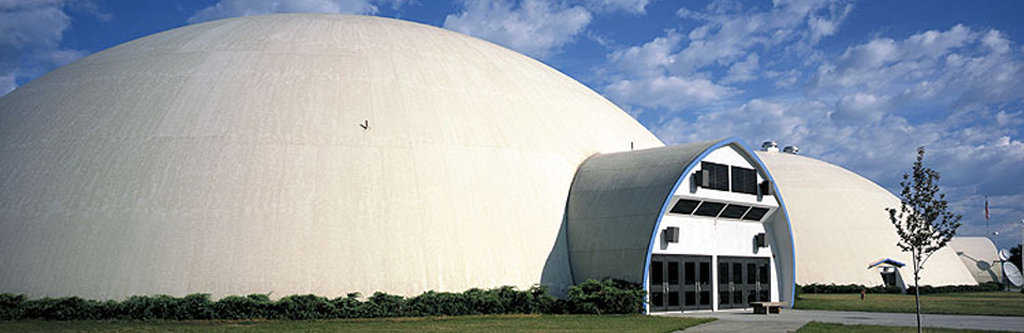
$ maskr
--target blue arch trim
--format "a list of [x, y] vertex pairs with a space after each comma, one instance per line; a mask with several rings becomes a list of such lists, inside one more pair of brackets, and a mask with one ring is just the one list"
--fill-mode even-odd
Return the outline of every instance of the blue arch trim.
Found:
[[[746, 155], [750, 156], [766, 176], [772, 185], [790, 236], [790, 248], [793, 253], [791, 295], [789, 299], [789, 306], [793, 306], [795, 300], [796, 258], [795, 240], [793, 236], [793, 230], [781, 192], [766, 165], [762, 162], [754, 151], [737, 137], [730, 137], [721, 140], [707, 148], [687, 165], [682, 173], [675, 183], [665, 199], [651, 234], [648, 249], [646, 253], [643, 269], [643, 278], [642, 282], [644, 290], [649, 294], [649, 283], [648, 283], [650, 263], [657, 234], [664, 216], [669, 207], [671, 200], [681, 183], [692, 171], [696, 164], [716, 149], [730, 145], [735, 145], [742, 149]], [[645, 312], [650, 312], [650, 304], [645, 302], [644, 306]]]

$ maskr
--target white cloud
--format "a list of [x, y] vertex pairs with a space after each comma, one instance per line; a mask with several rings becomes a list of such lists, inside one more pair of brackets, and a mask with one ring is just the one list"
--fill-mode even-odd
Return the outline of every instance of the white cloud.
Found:
[[609, 54], [609, 64], [623, 75], [634, 77], [653, 77], [661, 75], [667, 71], [665, 70], [675, 62], [674, 53], [685, 36], [671, 29], [665, 36], [656, 38], [640, 46], [635, 46], [617, 50]]
[[817, 44], [822, 38], [830, 36], [836, 33], [841, 22], [844, 21], [848, 14], [852, 11], [853, 7], [851, 4], [832, 3], [823, 9], [824, 13], [820, 15], [812, 13], [808, 15], [807, 22], [810, 34], [809, 35], [810, 44]]
[[697, 12], [682, 8], [677, 13], [681, 18], [707, 22], [689, 32], [689, 44], [677, 54], [673, 73], [683, 75], [711, 65], [728, 66], [734, 62], [744, 59], [749, 50], [758, 46], [768, 47], [792, 43], [792, 50], [803, 50], [818, 43], [822, 37], [830, 36], [838, 31], [838, 27], [852, 9], [851, 5], [838, 1], [776, 1], [767, 11], [747, 11], [742, 8], [741, 3], [725, 1], [714, 1], [706, 7], [706, 12]]
[[737, 93], [736, 89], [715, 84], [704, 78], [686, 78], [671, 76], [660, 76], [637, 81], [627, 80], [621, 80], [608, 85], [605, 89], [605, 93], [614, 100], [627, 104], [651, 108], [664, 108], [670, 110], [681, 110], [687, 107], [713, 102]]
[[777, 71], [767, 67], [778, 59], [770, 59], [767, 64], [758, 50], [776, 47], [790, 51], [776, 52], [772, 56], [787, 52], [799, 55], [811, 54], [809, 47], [818, 43], [821, 38], [834, 34], [852, 7], [842, 1], [777, 1], [768, 9], [745, 9], [743, 2], [719, 0], [708, 4], [703, 11], [694, 11], [683, 7], [675, 14], [685, 19], [702, 23], [689, 31], [667, 30], [665, 34], [643, 44], [617, 49], [610, 54], [605, 68], [600, 69], [604, 75], [603, 90], [608, 97], [626, 109], [649, 108], [663, 108], [673, 111], [711, 106], [743, 91], [732, 85], [753, 81], [763, 77], [775, 79], [775, 86], [792, 87], [801, 76], [796, 72], [788, 70]]
[[598, 11], [612, 11], [621, 10], [629, 13], [638, 14], [642, 14], [646, 12], [646, 7], [650, 1], [648, 0], [586, 0], [585, 2], [588, 8]]
[[17, 85], [15, 80], [15, 76], [12, 74], [5, 74], [0, 76], [0, 96], [3, 96], [17, 88]]
[[1001, 32], [995, 30], [991, 30], [986, 33], [982, 40], [983, 44], [990, 48], [994, 53], [1002, 54], [1006, 53], [1010, 51], [1010, 41], [1005, 38]]
[[[42, 74], [57, 66], [69, 63], [85, 55], [84, 51], [67, 49], [60, 46], [64, 33], [71, 25], [71, 20], [65, 11], [69, 3], [57, 0], [35, 0], [33, 1], [0, 1], [0, 79], [0, 94], [5, 94], [15, 89], [19, 78], [32, 78]], [[77, 6], [85, 6], [82, 2]]]
[[756, 73], [759, 68], [759, 57], [757, 53], [750, 53], [744, 61], [733, 63], [729, 69], [726, 77], [722, 81], [725, 83], [744, 82], [753, 80], [757, 78], [757, 74]]
[[287, 1], [271, 0], [221, 0], [215, 4], [200, 10], [188, 19], [188, 23], [194, 23], [224, 18], [233, 17], [272, 14], [270, 13], [335, 13], [358, 14], [372, 14], [378, 12], [380, 4], [391, 4], [396, 8], [408, 1], [402, 0], [291, 0]]
[[583, 6], [568, 6], [537, 0], [525, 0], [518, 4], [500, 0], [491, 1], [485, 0], [469, 0], [464, 2], [464, 8], [461, 12], [447, 16], [444, 23], [445, 28], [482, 38], [537, 58], [545, 58], [557, 52], [563, 46], [573, 41], [591, 21], [593, 15]]
[[881, 37], [847, 48], [835, 62], [827, 62], [819, 66], [810, 86], [811, 94], [818, 97], [839, 97], [866, 94], [874, 95], [891, 101], [884, 112], [903, 112], [907, 110], [926, 108], [939, 109], [935, 116], [944, 116], [954, 108], [977, 104], [1000, 103], [1024, 98], [1024, 63], [1018, 54], [1012, 54], [1009, 40], [1005, 39], [999, 31], [976, 32], [962, 25], [957, 25], [946, 31], [931, 30], [912, 35], [902, 40]]
[[871, 123], [880, 121], [885, 114], [885, 110], [888, 106], [888, 101], [885, 97], [881, 97], [871, 94], [858, 92], [851, 95], [842, 96], [836, 104], [835, 110], [829, 114], [830, 118], [834, 121], [844, 123]]

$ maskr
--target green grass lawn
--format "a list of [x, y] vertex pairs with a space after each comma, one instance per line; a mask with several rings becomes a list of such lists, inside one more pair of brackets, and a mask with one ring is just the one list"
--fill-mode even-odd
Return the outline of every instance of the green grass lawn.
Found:
[[[894, 332], [917, 332], [916, 327], [900, 327], [886, 326], [864, 325], [849, 325], [825, 323], [815, 322], [811, 322], [796, 331], [799, 333], [814, 333], [823, 332], [834, 333], [857, 332], [879, 332], [883, 333]], [[977, 332], [990, 332], [992, 331], [967, 330], [940, 328], [923, 328], [924, 332], [958, 333]]]
[[[1024, 316], [1024, 294], [1017, 292], [977, 292], [973, 293], [956, 293], [925, 295], [921, 295], [921, 303], [922, 313], [943, 314], [962, 314], [1012, 316]], [[859, 294], [800, 294], [795, 305], [795, 309], [883, 312], [898, 312], [911, 313], [915, 312], [914, 295], [890, 294], [868, 294], [864, 301], [860, 300]]]
[[228, 331], [235, 332], [324, 331], [394, 332], [399, 331], [434, 332], [460, 332], [465, 331], [488, 332], [564, 332], [588, 331], [605, 332], [669, 332], [711, 321], [712, 319], [633, 315], [605, 315], [599, 316], [577, 315], [489, 315], [479, 316], [330, 320], [300, 321], [278, 320], [236, 321], [28, 321], [0, 321], [0, 332], [111, 332], [211, 332]]

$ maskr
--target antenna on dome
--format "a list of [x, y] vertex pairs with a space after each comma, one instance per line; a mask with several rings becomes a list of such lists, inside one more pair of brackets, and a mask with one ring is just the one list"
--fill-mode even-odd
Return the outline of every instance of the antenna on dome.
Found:
[[364, 120], [364, 122], [359, 124], [359, 126], [363, 128], [364, 130], [368, 130], [369, 129], [369, 125], [368, 120]]

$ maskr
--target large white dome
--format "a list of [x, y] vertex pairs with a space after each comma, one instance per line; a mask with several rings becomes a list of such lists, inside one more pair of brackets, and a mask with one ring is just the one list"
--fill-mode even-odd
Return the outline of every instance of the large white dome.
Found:
[[[899, 272], [907, 286], [913, 286], [912, 257], [897, 246], [899, 238], [884, 208], [899, 208], [900, 200], [887, 190], [868, 179], [841, 167], [820, 160], [788, 153], [772, 152], [757, 152], [760, 158], [771, 171], [785, 202], [793, 230], [797, 268], [796, 283], [801, 285], [814, 284], [857, 284], [869, 286], [883, 285], [882, 277], [877, 270], [867, 268], [869, 264], [888, 257], [906, 264]], [[977, 284], [964, 266], [953, 249], [947, 247], [938, 251], [926, 262], [921, 274], [921, 285], [954, 285]]]
[[661, 142], [627, 114], [580, 83], [532, 59], [478, 39], [424, 25], [374, 17], [302, 14], [236, 18], [183, 27], [125, 43], [58, 69], [0, 98], [0, 291], [42, 296], [74, 295], [95, 298], [115, 298], [134, 294], [211, 292], [216, 296], [251, 293], [340, 295], [351, 291], [414, 294], [427, 290], [460, 290], [509, 284], [525, 287], [544, 279], [550, 283], [570, 283], [564, 250], [554, 248], [576, 166], [593, 153], [662, 146]]

